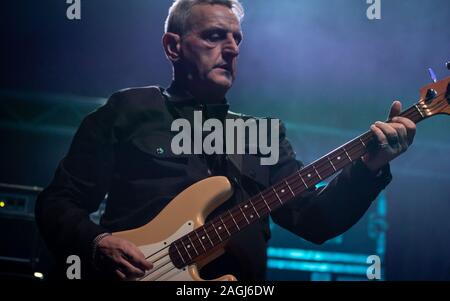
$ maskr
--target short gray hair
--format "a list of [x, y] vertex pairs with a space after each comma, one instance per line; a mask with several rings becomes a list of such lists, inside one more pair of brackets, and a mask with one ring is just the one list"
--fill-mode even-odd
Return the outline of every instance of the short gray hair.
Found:
[[168, 16], [165, 22], [165, 33], [169, 32], [174, 33], [181, 35], [185, 33], [187, 29], [186, 26], [187, 20], [190, 15], [192, 7], [199, 4], [208, 4], [212, 5], [214, 4], [223, 5], [231, 9], [237, 17], [240, 23], [244, 16], [244, 9], [241, 3], [237, 0], [175, 0], [169, 10]]

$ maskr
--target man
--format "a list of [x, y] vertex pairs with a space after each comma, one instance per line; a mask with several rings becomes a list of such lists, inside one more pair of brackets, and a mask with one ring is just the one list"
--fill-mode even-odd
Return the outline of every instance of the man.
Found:
[[[162, 42], [167, 58], [173, 63], [174, 77], [170, 88], [148, 87], [124, 90], [114, 94], [105, 105], [84, 120], [75, 136], [68, 154], [59, 165], [54, 179], [37, 200], [36, 215], [43, 236], [61, 263], [71, 254], [80, 255], [88, 271], [96, 270], [102, 277], [116, 277], [120, 279], [134, 279], [153, 267], [135, 245], [109, 233], [143, 226], [150, 221], [180, 192], [197, 181], [213, 175], [225, 175], [234, 182], [235, 194], [215, 215], [302, 168], [285, 136], [285, 129], [281, 126], [279, 142], [279, 162], [272, 166], [261, 166], [251, 155], [243, 156], [239, 162], [226, 155], [174, 155], [169, 148], [173, 135], [170, 131], [171, 122], [179, 117], [192, 120], [193, 112], [200, 109], [207, 118], [227, 119], [243, 117], [228, 111], [228, 104], [225, 96], [235, 80], [239, 47], [242, 40], [241, 21], [244, 12], [238, 0], [177, 0], [170, 9]], [[324, 189], [312, 191], [272, 214], [273, 221], [306, 239], [316, 243], [321, 243], [346, 231], [361, 217], [381, 190], [388, 184], [391, 178], [388, 162], [404, 152], [413, 141], [416, 127], [412, 121], [397, 116], [401, 110], [401, 103], [394, 102], [389, 116], [394, 118], [390, 124], [378, 122], [370, 127], [380, 145], [347, 168]], [[266, 241], [271, 237], [267, 219], [250, 227], [227, 244], [226, 253], [201, 270], [205, 279], [228, 273], [234, 274], [239, 279], [265, 279]], [[99, 226], [89, 220], [88, 213], [95, 211], [105, 194], [108, 194], [107, 208]]]

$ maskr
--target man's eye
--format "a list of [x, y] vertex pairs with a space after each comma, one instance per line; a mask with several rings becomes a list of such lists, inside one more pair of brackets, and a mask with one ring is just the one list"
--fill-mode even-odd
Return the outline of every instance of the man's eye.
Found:
[[212, 42], [216, 42], [221, 40], [224, 39], [225, 34], [223, 34], [220, 32], [214, 31], [210, 31], [212, 32], [207, 32], [205, 33], [203, 38], [208, 41]]
[[208, 37], [208, 40], [213, 41], [217, 41], [221, 39], [221, 35], [217, 33], [212, 33], [214, 34], [210, 34]]

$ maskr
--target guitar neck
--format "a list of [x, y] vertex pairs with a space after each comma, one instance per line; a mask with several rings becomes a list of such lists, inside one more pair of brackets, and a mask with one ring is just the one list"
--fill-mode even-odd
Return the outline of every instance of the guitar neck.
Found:
[[[375, 142], [373, 132], [369, 131], [357, 137], [284, 179], [280, 182], [268, 188], [246, 201], [239, 204], [197, 229], [184, 236], [173, 243], [174, 247], [180, 254], [176, 266], [185, 266], [193, 263], [198, 259], [208, 253], [251, 224], [265, 218], [272, 212], [287, 203], [297, 198], [320, 182], [346, 167], [354, 161], [361, 158]], [[417, 123], [428, 117], [416, 104], [399, 115], [405, 117]]]

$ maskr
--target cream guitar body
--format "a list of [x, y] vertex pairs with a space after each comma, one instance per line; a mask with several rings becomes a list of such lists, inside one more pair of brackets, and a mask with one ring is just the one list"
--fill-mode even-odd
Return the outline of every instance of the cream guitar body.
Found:
[[[227, 178], [225, 177], [211, 177], [195, 184], [189, 187], [172, 200], [152, 221], [142, 227], [126, 231], [114, 233], [114, 235], [132, 242], [141, 250], [146, 257], [148, 261], [152, 262], [154, 266], [152, 270], [147, 272], [146, 276], [137, 280], [144, 281], [204, 281], [200, 278], [199, 269], [223, 253], [223, 249], [219, 246], [212, 252], [194, 264], [188, 266], [183, 268], [177, 268], [171, 260], [169, 253], [169, 245], [173, 242], [192, 231], [203, 225], [206, 218], [212, 211], [222, 204], [233, 194], [233, 190]], [[231, 275], [226, 275], [216, 279], [212, 279], [216, 281], [233, 281], [237, 279]]]

